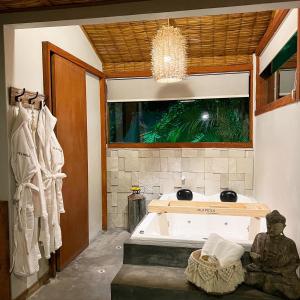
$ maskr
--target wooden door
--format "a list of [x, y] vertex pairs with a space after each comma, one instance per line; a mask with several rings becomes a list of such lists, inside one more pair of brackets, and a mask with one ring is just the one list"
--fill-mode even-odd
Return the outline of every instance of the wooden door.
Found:
[[58, 120], [56, 127], [56, 131], [58, 139], [64, 151], [65, 163], [63, 170], [67, 175], [63, 184], [63, 193], [65, 212], [61, 216], [62, 240], [63, 244], [57, 255], [57, 269], [61, 270], [68, 264], [81, 252], [88, 246], [88, 178], [87, 143], [86, 91], [86, 83], [85, 70], [72, 62], [55, 54], [51, 56], [52, 74], [52, 104], [53, 112]]

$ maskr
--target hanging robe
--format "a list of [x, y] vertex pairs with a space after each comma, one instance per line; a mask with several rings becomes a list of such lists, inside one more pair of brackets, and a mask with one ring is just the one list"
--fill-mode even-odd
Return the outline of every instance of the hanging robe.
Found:
[[[44, 188], [39, 164], [37, 159], [37, 155], [30, 128], [30, 117], [25, 108], [24, 109], [20, 103], [19, 108], [19, 112], [16, 118], [12, 129], [11, 138], [11, 164], [16, 183], [16, 191], [14, 195], [14, 243], [12, 269], [16, 275], [23, 276], [29, 276], [39, 271], [39, 266], [38, 261], [41, 257], [38, 242], [38, 218], [44, 219], [48, 219], [44, 194]], [[44, 235], [47, 236], [47, 230]]]
[[44, 249], [46, 257], [53, 253], [62, 246], [62, 241], [60, 223], [60, 214], [65, 212], [63, 203], [62, 190], [62, 179], [66, 177], [66, 174], [62, 173], [62, 168], [64, 164], [64, 156], [63, 151], [55, 135], [54, 130], [57, 120], [45, 105], [40, 112], [37, 127], [37, 141], [38, 157], [42, 172], [42, 175], [45, 188], [45, 197], [47, 205], [49, 231], [50, 235], [50, 245], [49, 249]]

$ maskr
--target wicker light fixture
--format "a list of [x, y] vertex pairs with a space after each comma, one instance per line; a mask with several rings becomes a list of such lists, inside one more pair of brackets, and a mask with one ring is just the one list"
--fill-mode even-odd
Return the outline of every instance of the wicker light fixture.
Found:
[[168, 26], [164, 26], [160, 29], [158, 31], [152, 42], [152, 73], [154, 78], [159, 82], [168, 83], [181, 81], [185, 77], [186, 73], [186, 42], [185, 37], [181, 34], [180, 29], [173, 27], [168, 24]]

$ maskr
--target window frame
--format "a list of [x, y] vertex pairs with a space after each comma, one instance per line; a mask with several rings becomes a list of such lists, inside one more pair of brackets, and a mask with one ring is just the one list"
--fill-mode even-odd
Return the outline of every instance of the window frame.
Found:
[[298, 9], [298, 26], [297, 33], [298, 31], [297, 40], [297, 50], [296, 54], [297, 58], [296, 79], [297, 81], [295, 97], [293, 97], [292, 93], [272, 101], [268, 101], [267, 94], [267, 89], [266, 87], [267, 79], [262, 78], [259, 73], [259, 57], [280, 26], [282, 24], [290, 10], [288, 8], [283, 10], [279, 10], [273, 21], [270, 25], [265, 34], [261, 40], [256, 50], [256, 105], [255, 116], [258, 116], [264, 113], [272, 111], [279, 108], [299, 101], [300, 95], [300, 56], [300, 39], [299, 35], [300, 21], [300, 9]]
[[[246, 64], [223, 66], [192, 67], [188, 69], [188, 75], [197, 74], [219, 73], [234, 72], [241, 72], [245, 71], [249, 72], [249, 133], [249, 142], [200, 142], [194, 143], [190, 142], [168, 143], [109, 143], [109, 117], [108, 108], [106, 110], [107, 128], [106, 132], [107, 140], [107, 147], [110, 148], [249, 148], [253, 148], [253, 67], [252, 63], [250, 64]], [[116, 73], [112, 72], [105, 72], [106, 79], [119, 78], [153, 77], [150, 71], [143, 71], [145, 72], [137, 71], [138, 72], [133, 71], [133, 72]], [[107, 107], [107, 98], [105, 105]]]

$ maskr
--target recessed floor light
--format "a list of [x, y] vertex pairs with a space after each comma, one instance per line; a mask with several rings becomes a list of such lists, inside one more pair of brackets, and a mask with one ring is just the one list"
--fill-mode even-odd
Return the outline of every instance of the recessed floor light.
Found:
[[98, 272], [99, 273], [105, 273], [107, 271], [103, 269], [99, 269]]

